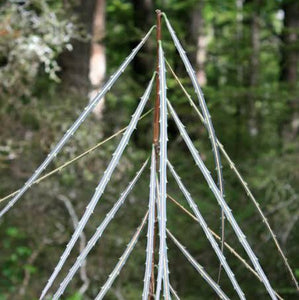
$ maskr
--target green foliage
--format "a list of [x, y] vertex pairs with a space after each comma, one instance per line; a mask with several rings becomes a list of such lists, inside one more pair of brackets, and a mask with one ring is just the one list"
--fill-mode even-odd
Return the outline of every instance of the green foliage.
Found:
[[8, 1], [0, 6], [0, 21], [1, 25], [0, 46], [0, 76], [2, 96], [6, 94], [13, 95], [19, 97], [30, 96], [33, 85], [41, 67], [51, 80], [59, 81], [56, 73], [60, 70], [57, 60], [58, 55], [65, 49], [72, 50], [71, 39], [79, 37], [77, 31], [74, 18], [70, 18], [70, 16], [61, 5], [56, 5], [61, 1], [52, 1], [52, 4], [45, 1], [29, 0], [22, 5], [14, 1]]
[[[203, 88], [217, 135], [254, 192], [288, 256], [291, 266], [298, 265], [297, 245], [299, 237], [293, 219], [298, 209], [298, 141], [285, 138], [284, 125], [290, 123], [296, 108], [292, 105], [298, 94], [298, 84], [293, 86], [281, 81], [281, 35], [285, 24], [280, 17], [282, 1], [263, 1], [259, 8], [244, 2], [240, 20], [235, 0], [221, 1], [204, 1], [203, 13], [206, 42], [206, 59], [203, 66], [208, 82]], [[4, 195], [20, 187], [73, 121], [88, 101], [59, 81], [59, 54], [72, 49], [73, 40], [81, 37], [84, 24], [79, 25], [72, 11], [75, 1], [47, 1], [27, 0], [25, 5], [19, 5], [14, 1], [4, 1], [0, 5], [0, 141], [0, 196]], [[32, 188], [0, 226], [0, 300], [18, 299], [18, 290], [23, 283], [25, 269], [32, 275], [23, 299], [34, 299], [47, 279], [73, 231], [73, 225], [63, 203], [57, 200], [58, 195], [65, 195], [70, 199], [79, 218], [86, 206], [118, 142], [114, 140], [55, 176]], [[78, 274], [65, 296], [68, 300], [93, 299], [120, 256], [147, 205], [148, 177], [144, 176], [113, 223], [87, 260], [88, 276], [91, 280], [89, 291], [82, 296], [77, 292], [83, 284]], [[87, 120], [53, 163], [53, 168], [87, 149], [126, 124], [144, 89], [130, 68], [107, 95], [103, 117], [100, 121], [92, 117]], [[223, 158], [226, 198], [248, 239], [260, 258], [275, 286], [285, 299], [294, 299], [294, 291], [276, 250], [257, 214]], [[112, 73], [129, 53], [133, 42], [144, 34], [134, 26], [134, 14], [132, 2], [128, 0], [106, 1], [106, 31], [104, 41], [106, 48], [108, 75]], [[118, 169], [86, 230], [89, 237], [116, 200], [141, 161], [148, 157], [151, 141], [151, 114], [139, 124]], [[219, 233], [220, 219], [219, 208], [189, 156], [171, 120], [169, 120], [169, 157], [188, 186], [209, 226]], [[175, 229], [174, 233], [215, 279], [217, 275], [218, 263], [200, 228], [170, 202], [168, 208], [168, 226]], [[182, 119], [208, 167], [213, 169], [213, 159], [207, 134], [196, 115], [191, 110], [184, 95], [171, 75], [167, 72], [167, 95]], [[169, 241], [170, 276], [174, 287], [184, 299], [199, 299], [193, 295], [199, 292], [205, 300], [214, 295]], [[116, 299], [117, 291], [127, 299], [138, 299], [142, 289], [145, 236], [120, 275], [116, 290], [107, 295], [107, 299]], [[188, 54], [196, 49], [189, 41], [191, 17], [199, 1], [161, 0], [154, 3], [167, 13]], [[249, 299], [263, 298], [262, 288], [227, 252], [229, 262]], [[181, 78], [189, 93], [195, 99], [193, 90], [163, 23], [163, 45], [167, 59]], [[250, 18], [253, 12], [258, 12], [259, 38], [257, 81], [254, 86], [250, 84], [252, 51]], [[33, 265], [27, 262], [35, 247], [44, 242], [44, 236], [48, 243]], [[187, 207], [180, 192], [169, 177], [169, 193]], [[228, 241], [241, 253], [238, 244], [227, 225]], [[223, 275], [221, 287], [233, 295], [230, 284]], [[257, 131], [252, 130], [252, 111]], [[148, 107], [154, 102], [154, 95]], [[295, 272], [299, 279], [299, 269]]]
[[1, 275], [0, 295], [5, 299], [9, 299], [9, 295], [19, 288], [21, 284], [23, 279], [24, 271], [25, 270], [32, 274], [36, 272], [36, 267], [30, 264], [25, 263], [28, 259], [32, 252], [30, 248], [26, 244], [26, 236], [18, 228], [14, 227], [7, 227], [5, 233], [1, 235], [1, 256], [0, 260], [1, 266], [0, 277]]
[[66, 298], [66, 300], [82, 300], [83, 299], [81, 294], [80, 293], [76, 293], [71, 296]]

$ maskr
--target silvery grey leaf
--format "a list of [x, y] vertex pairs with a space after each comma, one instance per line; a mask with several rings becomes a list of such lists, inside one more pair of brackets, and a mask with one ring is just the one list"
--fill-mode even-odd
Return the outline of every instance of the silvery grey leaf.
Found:
[[151, 167], [150, 182], [149, 205], [148, 227], [147, 236], [146, 261], [145, 273], [144, 278], [144, 284], [142, 296], [142, 300], [148, 300], [150, 280], [152, 272], [152, 264], [154, 249], [154, 235], [155, 213], [155, 208], [156, 184], [155, 186], [156, 178], [156, 161], [154, 145], [152, 146]]
[[224, 293], [217, 283], [212, 279], [204, 269], [191, 255], [186, 249], [171, 233], [167, 228], [167, 233], [169, 236], [184, 255], [203, 278], [214, 290], [218, 295], [221, 299], [230, 300], [228, 296]]
[[[214, 160], [216, 168], [219, 189], [222, 197], [224, 197], [224, 182], [223, 178], [222, 171], [221, 159], [218, 147], [217, 140], [213, 125], [210, 114], [205, 101], [204, 96], [200, 87], [197, 79], [196, 74], [187, 56], [168, 19], [164, 13], [163, 15], [165, 18], [167, 26], [176, 47], [182, 60], [188, 74], [190, 78], [200, 105], [204, 118], [204, 124], [208, 132], [208, 135], [211, 143]], [[224, 244], [225, 226], [225, 219], [223, 210], [221, 210], [221, 250], [223, 251]], [[220, 277], [221, 267], [220, 265], [219, 272], [219, 279]]]
[[219, 188], [223, 196], [224, 193], [224, 186], [222, 172], [221, 160], [216, 140], [217, 140], [213, 125], [211, 119], [210, 114], [205, 101], [204, 96], [197, 80], [196, 75], [188, 58], [170, 23], [168, 19], [165, 14], [163, 16], [165, 17], [166, 23], [175, 45], [180, 55], [191, 80], [193, 86], [196, 94], [198, 98], [199, 102], [204, 118], [206, 127], [208, 131], [209, 137], [211, 141], [212, 149], [214, 154], [214, 158], [218, 175], [218, 180]]
[[167, 88], [166, 85], [165, 66], [164, 55], [161, 42], [159, 42], [159, 73], [160, 107], [160, 178], [159, 191], [160, 199], [160, 218], [159, 222], [160, 238], [160, 242], [159, 249], [160, 253], [159, 258], [158, 272], [156, 294], [156, 299], [159, 300], [162, 280], [163, 278], [163, 293], [165, 299], [171, 299], [170, 295], [169, 286], [169, 275], [167, 254], [166, 233], [166, 228], [167, 216], [166, 209], [167, 187], [167, 105], [166, 92]]
[[107, 292], [108, 291], [121, 270], [135, 246], [137, 242], [141, 232], [146, 222], [148, 215], [148, 210], [144, 217], [141, 224], [137, 230], [127, 246], [126, 250], [120, 258], [117, 264], [114, 269], [109, 276], [107, 281], [105, 283], [96, 297], [95, 300], [99, 300], [103, 299]]
[[180, 300], [180, 299], [177, 293], [174, 289], [171, 284], [169, 284], [170, 290], [172, 294], [176, 300]]

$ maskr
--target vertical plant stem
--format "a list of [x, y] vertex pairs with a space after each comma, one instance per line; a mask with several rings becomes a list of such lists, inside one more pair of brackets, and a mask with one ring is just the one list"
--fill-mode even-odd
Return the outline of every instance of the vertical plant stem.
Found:
[[[160, 87], [159, 64], [159, 42], [161, 39], [161, 11], [157, 9], [156, 12], [156, 37], [157, 47], [156, 70], [156, 94], [154, 110], [153, 136], [153, 141], [155, 154], [155, 158], [156, 170], [159, 166], [159, 130], [160, 108]], [[153, 240], [153, 252], [152, 263], [151, 276], [149, 296], [148, 299], [150, 300], [154, 300], [155, 290], [155, 252], [157, 225], [156, 227], [157, 221], [157, 210], [156, 208], [155, 213], [154, 233]]]
[[159, 42], [161, 39], [161, 12], [160, 10], [156, 10], [157, 17], [156, 34], [157, 50], [156, 67], [156, 71], [157, 75], [156, 80], [156, 97], [155, 101], [154, 120], [154, 127], [153, 142], [155, 146], [156, 150], [156, 159], [158, 162], [157, 157], [157, 149], [159, 146], [159, 128], [160, 108], [160, 96], [159, 94], [160, 90], [160, 86], [159, 65]]

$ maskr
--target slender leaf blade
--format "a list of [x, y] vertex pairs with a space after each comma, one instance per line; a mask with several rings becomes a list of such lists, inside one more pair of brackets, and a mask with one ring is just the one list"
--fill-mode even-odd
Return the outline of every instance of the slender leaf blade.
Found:
[[222, 290], [217, 284], [208, 274], [204, 269], [191, 255], [186, 249], [171, 233], [167, 228], [167, 233], [169, 236], [184, 255], [203, 278], [214, 290], [218, 295], [221, 299], [230, 300], [229, 298]]
[[160, 192], [160, 223], [159, 221], [160, 237], [159, 262], [157, 284], [156, 295], [156, 299], [159, 300], [160, 296], [161, 284], [163, 278], [163, 291], [165, 299], [170, 299], [169, 282], [168, 260], [167, 255], [166, 232], [167, 213], [166, 212], [167, 184], [167, 118], [167, 114], [166, 83], [164, 54], [163, 51], [161, 41], [159, 41], [159, 67], [160, 109], [160, 177], [160, 182], [159, 186]]
[[151, 165], [150, 183], [149, 206], [148, 229], [147, 234], [147, 238], [146, 259], [146, 263], [144, 279], [144, 284], [142, 296], [142, 300], [147, 300], [148, 298], [149, 292], [150, 280], [152, 272], [152, 265], [154, 249], [154, 235], [155, 213], [155, 207], [156, 183], [155, 185], [156, 179], [156, 162], [154, 144], [152, 148]]
[[[209, 111], [206, 104], [203, 93], [199, 85], [196, 74], [187, 56], [185, 51], [182, 46], [173, 29], [166, 15], [162, 14], [165, 18], [167, 26], [175, 45], [184, 64], [187, 72], [190, 78], [199, 102], [200, 107], [203, 113], [204, 119], [204, 124], [208, 132], [209, 138], [211, 143], [217, 175], [218, 181], [218, 185], [221, 195], [224, 199], [224, 182], [222, 172], [221, 158], [216, 140], [217, 140], [215, 132]], [[221, 208], [221, 251], [224, 252], [225, 228], [225, 214]], [[218, 281], [220, 280], [221, 268], [221, 264], [219, 267]]]
[[125, 264], [128, 258], [135, 246], [137, 242], [141, 232], [146, 222], [148, 215], [148, 210], [144, 217], [141, 224], [138, 228], [127, 246], [126, 250], [120, 258], [117, 264], [114, 269], [109, 276], [107, 281], [105, 283], [96, 297], [95, 300], [99, 300], [103, 299], [109, 289], [118, 275], [122, 268]]

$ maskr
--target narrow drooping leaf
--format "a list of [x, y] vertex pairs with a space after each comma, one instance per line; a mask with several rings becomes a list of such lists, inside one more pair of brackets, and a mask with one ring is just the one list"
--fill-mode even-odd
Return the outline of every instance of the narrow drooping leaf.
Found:
[[171, 233], [167, 228], [167, 234], [181, 251], [188, 260], [192, 265], [198, 272], [202, 277], [213, 289], [218, 295], [221, 299], [230, 300], [228, 296], [224, 293], [217, 283], [212, 279], [204, 269], [191, 255], [186, 249]]
[[57, 300], [63, 293], [67, 286], [74, 276], [77, 271], [85, 260], [90, 251], [91, 251], [97, 242], [101, 237], [104, 231], [114, 217], [117, 212], [123, 204], [129, 194], [135, 185], [145, 168], [147, 164], [148, 160], [142, 165], [140, 170], [136, 174], [132, 181], [129, 184], [120, 197], [106, 216], [105, 218], [97, 229], [95, 233], [88, 242], [86, 247], [82, 251], [64, 279], [60, 285], [59, 288], [53, 296], [52, 300]]
[[156, 178], [156, 164], [155, 151], [154, 146], [152, 147], [151, 166], [150, 184], [149, 203], [149, 208], [148, 225], [147, 238], [146, 259], [146, 263], [144, 279], [144, 284], [142, 298], [144, 300], [148, 300], [150, 281], [152, 273], [152, 265], [154, 249], [154, 235], [155, 213], [155, 208], [156, 184], [155, 186]]
[[117, 79], [121, 75], [140, 49], [146, 41], [154, 28], [153, 26], [146, 35], [128, 57], [124, 61], [118, 69], [110, 78], [99, 93], [95, 97], [84, 109], [83, 111], [77, 119], [73, 124], [67, 131], [59, 142], [55, 146], [41, 165], [37, 168], [33, 174], [19, 191], [0, 212], [0, 218], [13, 206], [47, 167], [60, 151], [65, 144], [69, 139], [76, 131], [89, 114], [95, 107], [98, 103], [110, 89]]
[[168, 101], [168, 106], [170, 110], [172, 116], [178, 128], [180, 133], [186, 144], [195, 162], [201, 171], [209, 186], [211, 190], [215, 196], [219, 204], [223, 210], [226, 216], [237, 236], [239, 240], [255, 268], [261, 279], [265, 287], [272, 299], [277, 299], [275, 293], [270, 284], [268, 279], [263, 270], [257, 258], [246, 239], [246, 237], [237, 223], [229, 207], [224, 199], [221, 194], [204, 163], [201, 158], [197, 150], [193, 144], [184, 127], [170, 103]]
[[109, 181], [114, 170], [119, 162], [122, 154], [128, 143], [132, 133], [136, 127], [139, 118], [149, 97], [152, 87], [155, 76], [154, 74], [144, 94], [141, 98], [140, 102], [135, 112], [132, 117], [131, 121], [115, 151], [112, 156], [112, 158], [99, 183], [92, 198], [87, 206], [83, 216], [82, 217], [77, 228], [76, 229], [67, 245], [65, 250], [61, 257], [59, 262], [55, 268], [47, 284], [42, 292], [40, 299], [43, 299], [49, 289], [53, 283], [55, 279], [65, 262], [80, 235], [89, 219], [94, 209], [105, 189]]
[[[183, 62], [187, 72], [188, 73], [198, 99], [200, 107], [202, 111], [204, 118], [204, 124], [208, 132], [209, 137], [211, 142], [213, 154], [214, 154], [214, 159], [216, 167], [218, 182], [219, 189], [222, 197], [224, 197], [224, 183], [223, 179], [222, 170], [221, 160], [218, 147], [216, 140], [217, 140], [213, 125], [210, 114], [205, 101], [204, 96], [200, 87], [197, 79], [196, 74], [188, 58], [169, 21], [166, 15], [164, 13], [163, 15], [165, 18], [166, 24], [176, 47]], [[222, 237], [221, 248], [223, 252], [224, 240], [224, 213], [222, 209], [222, 225], [221, 223], [222, 231]]]
[[140, 225], [132, 238], [127, 246], [126, 250], [120, 258], [117, 264], [114, 269], [109, 276], [107, 281], [105, 283], [96, 297], [95, 300], [99, 300], [103, 299], [107, 292], [109, 290], [115, 279], [118, 275], [125, 264], [128, 258], [135, 246], [137, 242], [141, 232], [145, 224], [148, 217], [149, 211], [147, 211]]
[[160, 235], [159, 256], [158, 275], [157, 279], [156, 298], [158, 300], [160, 299], [160, 295], [162, 280], [163, 278], [163, 291], [165, 299], [170, 299], [169, 284], [168, 257], [167, 259], [166, 229], [167, 216], [166, 209], [167, 187], [167, 112], [166, 85], [165, 66], [164, 55], [162, 47], [161, 42], [159, 42], [159, 74], [160, 103], [160, 182], [159, 186], [160, 192], [159, 191], [160, 201], [160, 212], [159, 229]]
[[244, 294], [237, 281], [234, 274], [228, 264], [216, 241], [211, 233], [208, 228], [207, 224], [205, 220], [201, 214], [196, 204], [180, 178], [169, 161], [168, 162], [168, 166], [172, 174], [180, 189], [184, 195], [190, 207], [193, 211], [196, 217], [206, 236], [214, 250], [219, 260], [227, 274], [234, 288], [238, 294], [240, 299], [246, 299]]
[[[216, 141], [218, 146], [220, 150], [224, 156], [230, 167], [236, 175], [241, 184], [250, 200], [252, 201], [258, 212], [263, 222], [266, 226], [278, 251], [291, 278], [298, 291], [299, 287], [295, 276], [290, 265], [289, 264], [287, 259], [277, 239], [275, 234], [272, 229], [256, 198], [254, 196], [249, 187], [247, 182], [244, 179], [236, 167], [234, 163], [224, 148], [218, 138]], [[178, 77], [173, 70], [170, 65], [166, 59], [166, 62], [172, 74], [178, 83], [182, 90], [186, 96], [192, 108], [193, 108], [203, 124], [205, 123], [203, 115], [200, 112], [198, 108]]]

